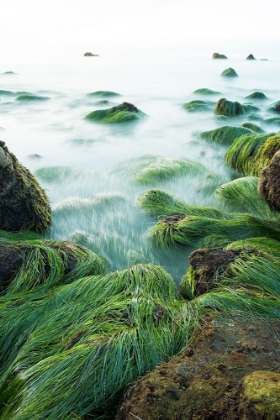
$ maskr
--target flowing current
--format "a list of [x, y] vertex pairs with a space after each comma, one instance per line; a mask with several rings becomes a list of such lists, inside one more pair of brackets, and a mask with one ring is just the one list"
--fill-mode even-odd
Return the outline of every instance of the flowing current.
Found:
[[[263, 118], [271, 117], [267, 110], [269, 105], [280, 99], [279, 83], [280, 59], [272, 54], [257, 56], [255, 61], [246, 60], [246, 54], [234, 52], [228, 60], [212, 60], [209, 51], [197, 54], [184, 52], [172, 53], [104, 53], [97, 57], [84, 57], [83, 53], [75, 51], [57, 55], [11, 58], [7, 56], [2, 61], [0, 71], [0, 116], [1, 138], [22, 163], [35, 175], [49, 197], [53, 210], [53, 224], [46, 236], [60, 240], [68, 240], [85, 245], [107, 259], [113, 270], [126, 268], [136, 263], [152, 263], [162, 265], [179, 283], [188, 266], [187, 257], [191, 249], [177, 249], [167, 253], [158, 252], [151, 247], [148, 236], [149, 229], [156, 223], [155, 219], [146, 215], [137, 205], [137, 197], [152, 188], [162, 189], [189, 204], [219, 206], [213, 194], [204, 194], [204, 180], [188, 176], [177, 176], [168, 181], [140, 184], [136, 182], [138, 163], [146, 156], [159, 156], [165, 158], [188, 159], [202, 164], [223, 183], [229, 181], [232, 175], [223, 162], [224, 148], [208, 144], [197, 137], [199, 133], [226, 125], [239, 125], [247, 121], [245, 116], [230, 121], [217, 118], [213, 111], [187, 112], [182, 105], [195, 99], [215, 101], [223, 97], [231, 101], [248, 102], [245, 97], [256, 90], [264, 92], [268, 99], [259, 103], [253, 102], [260, 108], [259, 115]], [[125, 102], [132, 103], [147, 115], [143, 120], [132, 124], [106, 125], [89, 122], [84, 118], [90, 112], [104, 107], [95, 104], [100, 98], [86, 95], [96, 91], [114, 91], [122, 96], [109, 98], [110, 107]], [[23, 91], [48, 98], [41, 101], [20, 101], [16, 99]], [[228, 67], [234, 68], [240, 77], [234, 79], [222, 78], [220, 73]], [[213, 97], [204, 96], [192, 93], [199, 88], [208, 88], [221, 93]], [[261, 121], [256, 121], [268, 132], [279, 132], [279, 126], [264, 126]], [[15, 74], [4, 73], [11, 71]]]

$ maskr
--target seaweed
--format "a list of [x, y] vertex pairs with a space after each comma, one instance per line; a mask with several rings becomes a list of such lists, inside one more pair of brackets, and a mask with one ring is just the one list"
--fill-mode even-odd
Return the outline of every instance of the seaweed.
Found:
[[250, 128], [230, 126], [224, 126], [213, 130], [207, 131], [200, 133], [200, 137], [206, 140], [211, 143], [213, 142], [218, 144], [225, 145], [230, 145], [237, 138], [243, 135], [252, 134], [252, 130]]
[[216, 114], [225, 116], [232, 117], [244, 114], [247, 110], [238, 102], [232, 102], [228, 100], [225, 98], [221, 98], [216, 104], [214, 108], [214, 111]]
[[192, 93], [196, 94], [207, 95], [212, 95], [221, 94], [221, 92], [215, 91], [208, 88], [201, 88], [196, 90]]
[[243, 127], [253, 131], [254, 132], [260, 134], [265, 133], [265, 132], [262, 128], [255, 124], [251, 123], [243, 123], [242, 126]]
[[246, 95], [246, 99], [267, 99], [266, 95], [262, 92], [258, 91], [256, 91], [252, 93], [247, 96]]
[[90, 113], [84, 117], [88, 120], [98, 123], [107, 124], [122, 123], [134, 121], [138, 120], [142, 117], [146, 115], [132, 104], [126, 102], [114, 107], [102, 110], [97, 110]]
[[203, 111], [212, 110], [215, 104], [215, 102], [206, 101], [198, 100], [194, 100], [184, 104], [183, 106], [188, 112]]

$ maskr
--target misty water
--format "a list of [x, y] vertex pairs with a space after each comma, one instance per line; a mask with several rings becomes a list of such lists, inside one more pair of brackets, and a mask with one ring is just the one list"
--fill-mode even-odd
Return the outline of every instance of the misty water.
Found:
[[[152, 263], [161, 265], [172, 274], [178, 283], [188, 267], [188, 256], [191, 249], [177, 249], [167, 253], [158, 252], [151, 247], [147, 233], [157, 220], [147, 215], [136, 205], [140, 194], [153, 188], [161, 189], [190, 204], [220, 206], [213, 194], [205, 193], [205, 187], [215, 179], [217, 184], [229, 181], [233, 175], [223, 162], [225, 149], [205, 142], [198, 137], [198, 133], [227, 125], [239, 125], [249, 121], [247, 116], [226, 120], [218, 118], [212, 110], [201, 112], [187, 112], [182, 105], [195, 99], [208, 100], [215, 102], [222, 97], [243, 103], [248, 103], [245, 97], [256, 90], [264, 92], [269, 99], [252, 103], [260, 108], [258, 115], [264, 119], [272, 116], [267, 110], [269, 105], [280, 99], [279, 86], [280, 60], [272, 54], [258, 57], [255, 61], [246, 60], [246, 55], [237, 53], [227, 60], [211, 60], [212, 51], [198, 54], [184, 52], [172, 53], [105, 53], [97, 57], [83, 57], [83, 53], [71, 52], [59, 55], [40, 55], [35, 58], [15, 57], [2, 60], [0, 71], [0, 89], [11, 92], [0, 96], [1, 126], [1, 138], [24, 166], [33, 172], [50, 199], [53, 211], [53, 224], [46, 236], [60, 240], [69, 240], [89, 247], [108, 260], [112, 270], [125, 268], [137, 263]], [[175, 177], [169, 181], [140, 184], [136, 181], [139, 159], [146, 156], [186, 159], [203, 164], [209, 173], [218, 175], [206, 178], [185, 176]], [[113, 106], [125, 102], [132, 103], [148, 116], [134, 123], [105, 125], [93, 123], [84, 119], [89, 112], [105, 107], [95, 105], [101, 98], [91, 97], [86, 94], [96, 91], [114, 91], [122, 96], [107, 98]], [[18, 92], [27, 92], [48, 98], [41, 101], [17, 101]], [[223, 78], [219, 75], [228, 67], [234, 68], [240, 77], [232, 79]], [[199, 88], [208, 88], [222, 93], [209, 97], [192, 93]], [[266, 125], [261, 121], [254, 121], [267, 132], [279, 132], [279, 126]], [[3, 74], [11, 70], [16, 74]]]

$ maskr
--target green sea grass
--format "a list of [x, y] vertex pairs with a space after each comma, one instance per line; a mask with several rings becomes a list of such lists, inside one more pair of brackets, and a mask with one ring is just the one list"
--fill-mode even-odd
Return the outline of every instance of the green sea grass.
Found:
[[246, 135], [253, 134], [253, 131], [251, 129], [243, 127], [228, 126], [224, 126], [210, 131], [205, 131], [200, 134], [200, 137], [206, 140], [211, 143], [213, 142], [214, 143], [224, 145], [228, 145], [232, 144], [235, 139], [243, 135]]
[[109, 124], [122, 123], [134, 121], [141, 119], [145, 114], [133, 105], [125, 102], [117, 106], [111, 108], [99, 110], [94, 111], [88, 114], [85, 118], [90, 121], [103, 124]]

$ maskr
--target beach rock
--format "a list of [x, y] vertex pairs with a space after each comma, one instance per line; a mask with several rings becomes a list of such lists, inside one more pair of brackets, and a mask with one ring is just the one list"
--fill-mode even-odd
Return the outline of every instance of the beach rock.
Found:
[[249, 54], [246, 58], [248, 60], [255, 60], [255, 56], [254, 58], [253, 54]]
[[232, 318], [226, 317], [217, 319], [205, 318], [190, 345], [179, 356], [172, 358], [169, 363], [162, 363], [154, 370], [136, 382], [128, 389], [123, 402], [119, 409], [115, 420], [128, 420], [135, 418], [148, 420], [161, 419], [167, 420], [220, 419], [234, 420], [279, 419], [279, 379], [280, 373], [279, 320], [269, 323], [264, 320], [236, 316]]
[[99, 56], [96, 54], [94, 54], [90, 52], [86, 52], [85, 51], [84, 56], [88, 57]]
[[212, 59], [227, 59], [227, 58], [224, 54], [214, 53], [212, 55]]
[[227, 68], [229, 69], [225, 69], [222, 73], [221, 76], [224, 77], [238, 77], [238, 75], [234, 69], [232, 68]]
[[233, 117], [234, 116], [241, 115], [244, 113], [244, 109], [242, 105], [238, 102], [233, 102], [229, 101], [225, 98], [221, 98], [216, 104], [214, 108], [214, 112], [217, 114], [227, 116]]
[[260, 175], [259, 190], [260, 195], [266, 199], [274, 208], [280, 210], [280, 150], [278, 150], [273, 157], [268, 166], [263, 169]]
[[19, 163], [16, 157], [9, 151], [4, 142], [0, 142], [0, 229], [10, 231], [28, 230], [33, 230], [41, 232], [48, 228], [51, 222], [51, 210], [49, 201], [45, 193], [29, 170]]
[[126, 102], [114, 107], [106, 109], [94, 111], [88, 114], [85, 118], [91, 121], [98, 123], [112, 124], [117, 123], [123, 123], [137, 120], [146, 115], [132, 104]]
[[246, 99], [267, 99], [266, 95], [262, 92], [257, 91], [250, 94], [251, 95], [246, 96]]

